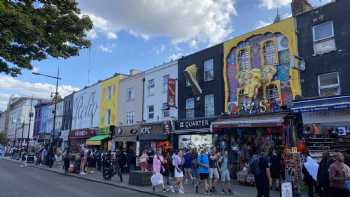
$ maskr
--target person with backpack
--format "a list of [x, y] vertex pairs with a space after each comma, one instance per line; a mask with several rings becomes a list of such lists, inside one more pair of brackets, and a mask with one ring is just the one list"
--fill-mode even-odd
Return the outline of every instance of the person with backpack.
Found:
[[270, 195], [270, 188], [272, 185], [272, 180], [269, 167], [268, 162], [264, 157], [262, 151], [258, 154], [253, 156], [250, 165], [250, 171], [253, 173], [255, 181], [257, 192], [257, 197], [269, 197]]
[[222, 156], [220, 157], [219, 162], [221, 178], [222, 189], [222, 193], [225, 194], [233, 194], [231, 188], [231, 183], [230, 173], [228, 167], [228, 150], [224, 150], [224, 152]]
[[198, 175], [199, 173], [200, 180], [196, 186], [196, 193], [200, 192], [199, 191], [199, 185], [202, 183], [204, 183], [204, 194], [207, 195], [209, 194], [209, 173], [209, 157], [208, 153], [207, 148], [203, 148], [205, 149], [200, 150], [200, 154], [198, 155], [197, 162], [198, 170], [197, 168]]

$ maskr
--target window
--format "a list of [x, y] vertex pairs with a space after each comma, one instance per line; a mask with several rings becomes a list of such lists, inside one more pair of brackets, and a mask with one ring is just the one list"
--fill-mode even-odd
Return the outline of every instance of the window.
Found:
[[134, 100], [135, 97], [134, 88], [128, 88], [127, 91], [127, 101]]
[[154, 79], [150, 79], [149, 81], [148, 79], [148, 96], [153, 96], [154, 95], [155, 83]]
[[148, 107], [148, 119], [153, 119], [154, 117], [154, 107], [155, 106], [151, 105], [149, 106]]
[[112, 86], [108, 86], [107, 89], [107, 98], [109, 101], [112, 97], [112, 89], [113, 91]]
[[186, 118], [194, 118], [195, 116], [195, 109], [194, 98], [189, 98], [187, 99], [186, 100]]
[[126, 123], [129, 124], [129, 125], [134, 123], [135, 113], [136, 112], [131, 111], [133, 112], [127, 112], [126, 119]]
[[209, 81], [214, 79], [214, 69], [213, 71], [214, 64], [214, 60], [212, 59], [208, 59], [210, 60], [206, 60], [204, 63], [204, 81]]
[[111, 109], [108, 109], [105, 114], [105, 125], [110, 125], [111, 123]]
[[245, 70], [250, 69], [249, 53], [247, 49], [243, 49], [239, 51], [238, 59], [240, 71], [244, 71]]
[[328, 73], [319, 75], [318, 77], [319, 95], [322, 96], [332, 96], [339, 95], [341, 94], [340, 83], [339, 74], [338, 72], [334, 72], [332, 73]]
[[170, 116], [170, 109], [167, 103], [163, 103], [163, 117], [165, 118]]
[[169, 75], [169, 74], [165, 75], [163, 77], [163, 84], [162, 91], [163, 93], [167, 93], [168, 87], [168, 81], [170, 76]]
[[213, 116], [215, 114], [214, 111], [214, 95], [212, 94], [210, 95], [205, 95], [205, 116], [208, 117]]
[[264, 57], [264, 61], [265, 65], [274, 65], [275, 63], [275, 47], [273, 42], [272, 41], [268, 41], [266, 42], [265, 42], [263, 50]]
[[314, 49], [314, 53], [317, 54], [321, 54], [326, 53], [331, 51], [336, 50], [335, 42], [334, 37], [334, 33], [333, 22], [331, 21], [327, 21], [329, 22], [322, 23], [318, 25], [313, 26], [313, 33]]

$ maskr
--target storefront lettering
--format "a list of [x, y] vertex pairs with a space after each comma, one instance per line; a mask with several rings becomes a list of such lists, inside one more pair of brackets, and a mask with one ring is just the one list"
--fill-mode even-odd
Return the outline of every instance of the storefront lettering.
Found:
[[180, 128], [187, 128], [185, 129], [194, 128], [200, 128], [209, 127], [210, 125], [210, 121], [206, 119], [202, 119], [204, 120], [198, 120], [188, 121], [180, 122], [179, 125]]
[[152, 128], [153, 127], [145, 127], [141, 128], [140, 134], [142, 135], [147, 134], [151, 134]]

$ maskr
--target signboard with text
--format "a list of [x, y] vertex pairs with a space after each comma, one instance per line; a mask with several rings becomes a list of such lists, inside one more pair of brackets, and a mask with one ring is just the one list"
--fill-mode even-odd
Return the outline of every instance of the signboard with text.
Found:
[[168, 107], [176, 107], [176, 79], [168, 79], [168, 83], [167, 96], [167, 101]]
[[206, 128], [210, 128], [210, 126], [212, 121], [216, 119], [212, 118], [210, 119], [206, 118], [202, 118], [204, 119], [187, 120], [183, 120], [177, 121], [175, 126], [176, 130], [187, 129], [195, 129]]

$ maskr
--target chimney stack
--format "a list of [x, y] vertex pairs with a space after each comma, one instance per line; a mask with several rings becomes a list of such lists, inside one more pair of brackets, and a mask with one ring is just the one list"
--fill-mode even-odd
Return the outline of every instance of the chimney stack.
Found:
[[133, 76], [140, 73], [140, 71], [136, 69], [130, 69], [129, 71], [129, 75], [132, 76]]
[[292, 15], [295, 16], [296, 16], [305, 12], [309, 11], [313, 9], [312, 5], [307, 1], [309, 0], [292, 0], [291, 6], [292, 10]]

